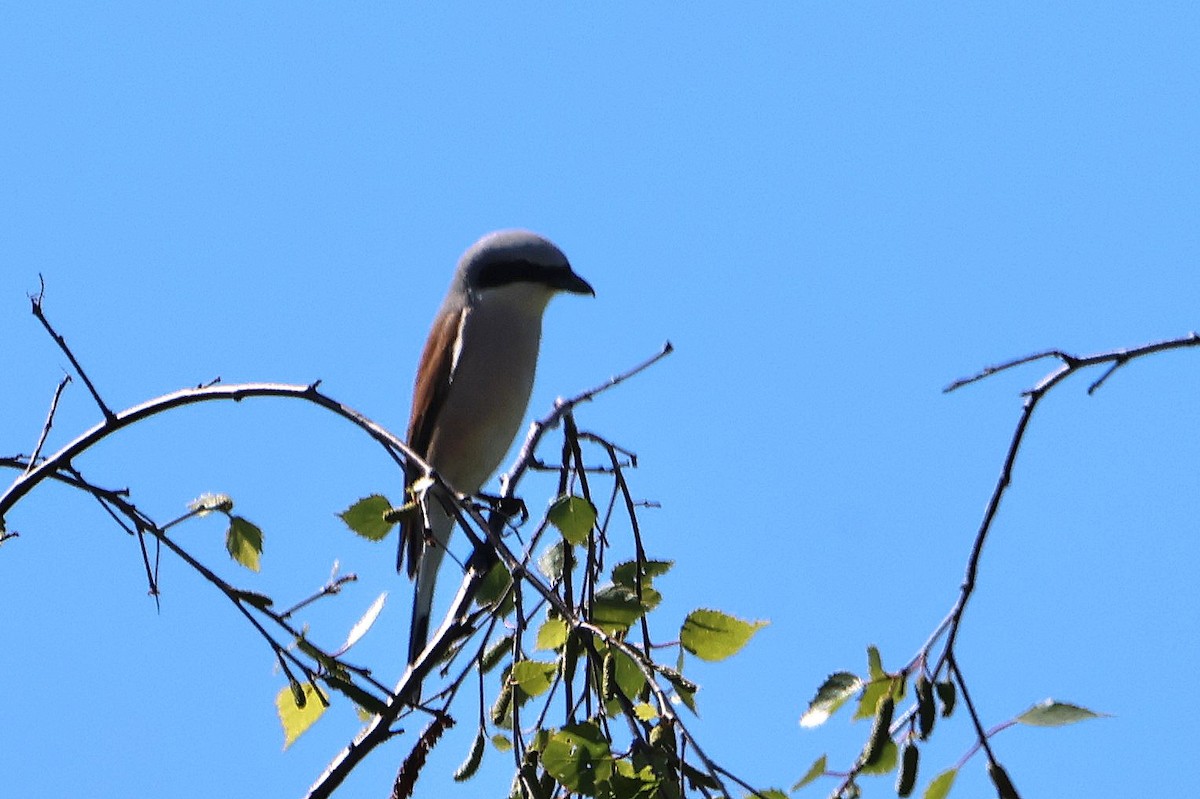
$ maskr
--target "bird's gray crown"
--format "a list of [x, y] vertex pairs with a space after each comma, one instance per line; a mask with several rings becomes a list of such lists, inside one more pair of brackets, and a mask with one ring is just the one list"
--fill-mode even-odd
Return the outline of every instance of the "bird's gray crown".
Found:
[[503, 230], [487, 234], [468, 249], [460, 259], [456, 277], [460, 287], [467, 291], [479, 291], [520, 282], [540, 283], [554, 289], [579, 293], [592, 293], [591, 287], [574, 273], [566, 257], [558, 247], [545, 238], [527, 230]]

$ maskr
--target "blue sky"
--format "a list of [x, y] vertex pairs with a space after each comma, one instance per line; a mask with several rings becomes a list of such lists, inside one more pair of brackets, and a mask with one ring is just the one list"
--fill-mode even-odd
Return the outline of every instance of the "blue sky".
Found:
[[[1034, 365], [945, 397], [944, 384], [990, 363], [1051, 346], [1084, 353], [1185, 334], [1198, 325], [1200, 13], [1191, 3], [851, 4], [649, 7], [639, 4], [436, 7], [425, 4], [32, 4], [0, 11], [0, 451], [29, 453], [66, 362], [29, 314], [27, 296], [45, 276], [48, 312], [114, 407], [213, 379], [312, 382], [396, 430], [406, 423], [412, 368], [457, 256], [484, 231], [525, 226], [554, 238], [598, 294], [552, 304], [530, 416], [674, 343], [678, 351], [654, 370], [581, 410], [580, 423], [640, 453], [634, 491], [663, 505], [643, 519], [652, 555], [676, 559], [659, 620], [663, 634], [700, 604], [772, 622], [736, 660], [695, 667], [706, 751], [755, 784], [788, 787], [821, 752], [849, 765], [867, 732], [842, 718], [811, 731], [796, 722], [827, 672], [864, 667], [866, 645], [878, 644], [888, 666], [906, 662], [953, 601], [972, 538], [1027, 388], [1050, 366]], [[1024, 795], [1131, 796], [1152, 785], [1184, 796], [1199, 789], [1186, 684], [1196, 662], [1195, 455], [1200, 447], [1198, 352], [1178, 352], [1129, 366], [1090, 398], [1083, 377], [1062, 386], [1038, 412], [991, 540], [959, 653], [985, 721], [998, 723], [1048, 695], [1114, 715], [1061, 730], [1015, 729], [996, 738], [996, 750]], [[8, 519], [23, 535], [0, 552], [1, 769], [11, 796], [299, 796], [358, 725], [344, 707], [282, 754], [271, 655], [210, 588], [167, 560], [161, 613], [146, 595], [137, 547], [82, 498], [52, 487], [29, 498]], [[132, 488], [140, 506], [166, 520], [203, 491], [227, 491], [267, 534], [263, 575], [250, 578], [227, 566], [216, 520], [180, 531], [195, 550], [253, 589], [297, 597], [321, 584], [335, 559], [364, 578], [348, 595], [313, 612], [311, 623], [342, 632], [382, 589], [393, 592], [382, 624], [362, 645], [363, 660], [402, 659], [409, 585], [388, 572], [392, 546], [353, 542], [333, 514], [367, 492], [397, 492], [387, 461], [359, 434], [307, 407], [265, 402], [188, 409], [111, 440], [76, 465], [96, 482]], [[81, 384], [68, 388], [51, 441], [58, 445], [99, 419]], [[972, 738], [965, 716], [923, 755], [924, 781], [959, 758]], [[381, 796], [404, 749], [397, 745], [369, 759], [347, 792]], [[467, 751], [466, 722], [432, 759], [421, 788], [435, 794]], [[443, 795], [501, 795], [509, 763], [493, 753], [477, 781]], [[990, 793], [977, 758], [951, 795]], [[867, 796], [892, 796], [890, 779], [867, 784]]]

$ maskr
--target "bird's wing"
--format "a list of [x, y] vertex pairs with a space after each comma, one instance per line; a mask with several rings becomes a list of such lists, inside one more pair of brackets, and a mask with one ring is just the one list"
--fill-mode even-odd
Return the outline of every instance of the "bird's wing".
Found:
[[[469, 309], [463, 308], [460, 312], [442, 315], [431, 331], [419, 363], [407, 438], [409, 446], [422, 457], [426, 457], [439, 413], [449, 392], [456, 353], [454, 344], [460, 332], [462, 322]], [[397, 561], [397, 572], [402, 569], [406, 549], [408, 553], [408, 574], [411, 579], [416, 576], [424, 542], [422, 524], [401, 523]], [[422, 476], [422, 470], [415, 465], [407, 465], [405, 472], [406, 488]]]

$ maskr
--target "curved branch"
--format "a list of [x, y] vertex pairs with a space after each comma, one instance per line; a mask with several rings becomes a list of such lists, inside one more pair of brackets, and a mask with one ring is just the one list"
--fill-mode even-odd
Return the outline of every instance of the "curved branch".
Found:
[[0, 497], [0, 531], [4, 530], [4, 520], [7, 512], [39, 484], [70, 464], [74, 458], [110, 436], [131, 425], [150, 417], [182, 406], [209, 401], [236, 401], [260, 397], [282, 397], [309, 401], [346, 419], [362, 429], [382, 445], [392, 459], [402, 468], [406, 458], [429, 471], [429, 466], [401, 440], [386, 429], [352, 408], [318, 391], [319, 381], [308, 385], [270, 383], [220, 384], [180, 390], [151, 400], [118, 413], [108, 415], [106, 419], [67, 444], [57, 452], [21, 474]]

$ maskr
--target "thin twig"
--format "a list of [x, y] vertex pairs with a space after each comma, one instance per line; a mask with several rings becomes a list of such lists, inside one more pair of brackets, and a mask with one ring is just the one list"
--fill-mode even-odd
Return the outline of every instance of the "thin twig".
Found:
[[996, 759], [991, 749], [987, 734], [968, 690], [965, 680], [958, 665], [956, 657], [951, 653], [948, 660], [948, 669], [958, 685], [961, 692], [970, 717], [975, 728], [978, 742], [984, 750], [989, 763], [995, 763]]
[[67, 345], [64, 337], [57, 333], [43, 313], [43, 304], [45, 289], [44, 279], [39, 275], [40, 288], [38, 293], [29, 297], [32, 308], [32, 312], [55, 342], [68, 358], [76, 372], [82, 379], [105, 418], [110, 420], [113, 416], [113, 412], [103, 401], [94, 385]]
[[72, 381], [69, 374], [63, 377], [54, 392], [48, 413], [37, 442], [29, 461], [26, 471], [30, 470], [39, 459], [44, 445], [51, 430], [59, 401], [67, 384]]
[[333, 578], [312, 595], [295, 603], [289, 608], [279, 614], [280, 618], [286, 619], [305, 607], [327, 596], [339, 594], [345, 584], [357, 581], [358, 577], [354, 574], [348, 574]]

